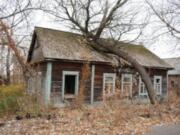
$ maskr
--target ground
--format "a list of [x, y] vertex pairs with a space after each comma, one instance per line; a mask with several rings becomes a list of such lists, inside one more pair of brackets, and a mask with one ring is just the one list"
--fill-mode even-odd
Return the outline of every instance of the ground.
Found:
[[149, 104], [139, 104], [131, 102], [126, 103], [122, 102], [118, 102], [114, 100], [110, 101], [98, 106], [86, 106], [80, 107], [76, 106], [64, 108], [56, 109], [54, 108], [48, 111], [42, 113], [36, 116], [28, 116], [21, 118], [17, 118], [19, 117], [13, 115], [7, 118], [1, 119], [0, 124], [0, 134], [3, 135], [21, 135], [19, 134], [28, 135], [32, 134], [39, 135], [75, 135], [113, 135], [111, 134], [118, 135], [127, 135], [132, 134], [137, 135], [145, 133], [149, 131], [152, 126], [161, 125], [177, 124], [180, 123], [180, 101], [171, 103], [170, 101], [153, 106]]
[[180, 124], [173, 124], [169, 125], [165, 125], [161, 126], [161, 125], [153, 127], [149, 132], [149, 133], [146, 134], [149, 135], [179, 135], [180, 133]]

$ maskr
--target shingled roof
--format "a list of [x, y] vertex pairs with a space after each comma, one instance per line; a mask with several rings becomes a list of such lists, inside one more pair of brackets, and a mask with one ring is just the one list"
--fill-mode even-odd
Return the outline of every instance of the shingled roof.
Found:
[[174, 67], [174, 70], [172, 70], [168, 71], [168, 74], [171, 75], [180, 75], [180, 57], [176, 57], [178, 58], [171, 58], [163, 59], [172, 66]]
[[[94, 62], [99, 62], [108, 63], [117, 62], [116, 58], [111, 55], [96, 51], [93, 48], [86, 44], [84, 44], [82, 35], [77, 34], [73, 33], [56, 30], [51, 29], [47, 28], [36, 27], [34, 32], [33, 37], [28, 56], [28, 60], [26, 60], [30, 63], [35, 63], [49, 59], [69, 60], [72, 61], [86, 61], [88, 60]], [[134, 45], [122, 42], [119, 42], [119, 44], [124, 51], [128, 53], [136, 59], [141, 65], [146, 67], [161, 68], [172, 68], [172, 67], [153, 53], [141, 45]]]

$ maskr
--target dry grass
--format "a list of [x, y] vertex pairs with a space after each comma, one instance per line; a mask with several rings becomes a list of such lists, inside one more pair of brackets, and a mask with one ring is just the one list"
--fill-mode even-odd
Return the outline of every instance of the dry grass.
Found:
[[139, 105], [134, 103], [135, 104], [129, 103], [131, 102], [125, 104], [112, 99], [104, 104], [96, 107], [88, 106], [78, 109], [67, 108], [55, 109], [49, 111], [49, 117], [44, 116], [44, 117], [33, 119], [24, 119], [20, 121], [11, 121], [6, 124], [0, 128], [0, 133], [5, 135], [16, 134], [29, 134], [44, 135], [48, 134], [59, 135], [59, 134], [66, 135], [102, 135], [100, 134], [107, 135], [119, 134], [126, 135], [130, 135], [131, 133], [135, 133], [135, 135], [141, 134], [147, 131], [150, 127], [154, 125], [163, 124], [180, 123], [180, 99], [176, 95], [172, 94], [170, 99], [166, 102], [154, 106], [147, 104], [143, 104]]

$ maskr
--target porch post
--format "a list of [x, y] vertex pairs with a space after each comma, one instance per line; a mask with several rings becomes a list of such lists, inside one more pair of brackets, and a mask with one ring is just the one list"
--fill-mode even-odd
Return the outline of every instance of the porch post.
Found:
[[94, 84], [95, 70], [95, 65], [92, 65], [91, 76], [91, 102], [90, 100], [91, 104], [93, 104], [94, 100]]
[[169, 98], [169, 80], [168, 71], [166, 71], [166, 82], [167, 80], [166, 84], [167, 83], [166, 87], [167, 91], [166, 94], [168, 100]]
[[52, 63], [51, 62], [47, 62], [46, 78], [45, 92], [45, 102], [47, 105], [50, 101], [51, 88], [51, 84], [52, 72]]

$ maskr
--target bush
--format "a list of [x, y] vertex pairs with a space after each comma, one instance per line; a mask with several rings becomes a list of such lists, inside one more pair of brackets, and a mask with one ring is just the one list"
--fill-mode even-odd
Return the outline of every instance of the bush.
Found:
[[24, 93], [25, 87], [22, 85], [11, 85], [7, 86], [0, 86], [0, 115], [1, 117], [6, 115], [9, 114], [14, 114], [22, 116], [22, 117], [28, 114], [32, 116], [36, 116], [41, 112], [39, 103], [38, 98], [36, 95], [28, 95]]
[[8, 86], [0, 86], [0, 116], [1, 116], [7, 113], [12, 113], [17, 111], [18, 109], [18, 101], [17, 101], [20, 96], [21, 98], [24, 94], [24, 86], [22, 85], [10, 85]]

